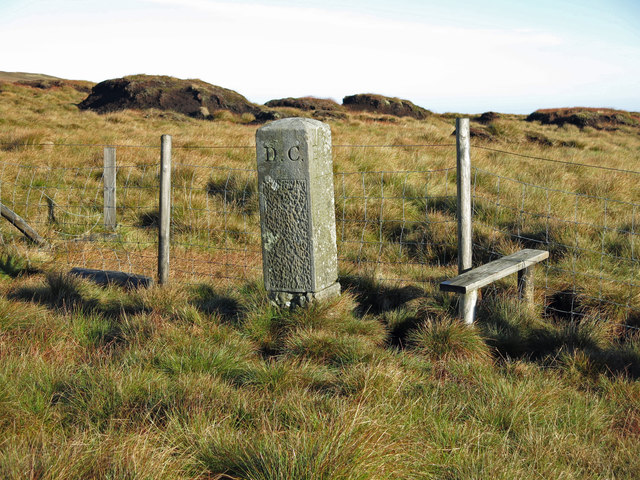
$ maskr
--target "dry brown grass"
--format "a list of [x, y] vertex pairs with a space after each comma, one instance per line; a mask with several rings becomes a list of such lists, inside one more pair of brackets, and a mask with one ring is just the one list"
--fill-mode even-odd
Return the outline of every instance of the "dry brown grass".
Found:
[[[127, 111], [104, 115], [80, 111], [74, 106], [86, 95], [66, 84], [50, 90], [4, 83], [0, 87], [0, 195], [54, 242], [50, 250], [27, 245], [7, 224], [0, 224], [5, 246], [0, 291], [0, 478], [103, 478], [268, 479], [281, 478], [638, 478], [639, 337], [621, 323], [634, 321], [625, 305], [640, 306], [640, 294], [628, 281], [637, 277], [636, 211], [611, 199], [638, 203], [636, 176], [557, 164], [476, 148], [481, 146], [555, 160], [640, 170], [640, 138], [633, 127], [602, 131], [526, 123], [522, 116], [506, 115], [483, 128], [490, 136], [473, 142], [472, 161], [483, 172], [476, 175], [476, 240], [478, 246], [507, 253], [523, 246], [511, 234], [525, 231], [549, 242], [554, 270], [537, 269], [536, 284], [557, 292], [580, 286], [573, 298], [586, 316], [582, 321], [544, 318], [515, 301], [515, 281], [505, 280], [486, 293], [475, 330], [446, 320], [457, 309], [453, 297], [437, 292], [437, 282], [456, 273], [454, 206], [454, 173], [406, 173], [455, 167], [454, 115], [433, 115], [422, 121], [359, 113], [331, 120], [336, 172], [357, 172], [336, 177], [338, 232], [344, 293], [339, 299], [292, 312], [270, 307], [260, 283], [260, 245], [253, 173], [255, 131], [248, 118], [220, 115], [212, 123], [160, 111]], [[23, 259], [63, 272], [76, 265], [153, 274], [155, 267], [157, 169], [160, 134], [173, 134], [174, 190], [172, 285], [139, 292], [113, 287], [104, 289], [62, 274], [36, 274]], [[102, 146], [73, 147], [60, 145], [118, 145], [120, 211], [118, 237], [108, 237], [100, 224]], [[525, 187], [525, 210], [539, 216], [520, 216], [523, 182], [553, 190]], [[593, 194], [607, 199], [607, 230], [602, 228], [604, 200], [585, 197]], [[57, 202], [52, 221], [44, 193]], [[600, 302], [598, 296], [623, 304], [623, 308]], [[603, 249], [629, 261], [599, 255]], [[576, 269], [592, 276], [572, 279]], [[485, 260], [486, 250], [478, 247], [477, 259]], [[543, 289], [536, 290], [540, 304], [545, 302]]]
[[[43, 261], [154, 274], [154, 230], [159, 136], [167, 133], [174, 136], [174, 272], [177, 278], [220, 278], [233, 276], [233, 267], [253, 273], [238, 276], [239, 284], [259, 270], [259, 239], [254, 170], [254, 137], [257, 126], [232, 115], [210, 122], [161, 111], [127, 111], [100, 115], [73, 107], [86, 95], [67, 85], [48, 90], [3, 83], [0, 106], [2, 122], [10, 127], [0, 138], [0, 160], [12, 164], [37, 166], [37, 172], [4, 164], [2, 175], [16, 186], [4, 184], [3, 200], [9, 195], [17, 210], [49, 238], [56, 238], [54, 251], [35, 252], [19, 240], [13, 249], [32, 258], [35, 264]], [[542, 233], [560, 273], [544, 280], [557, 290], [562, 287], [567, 270], [589, 274], [580, 284], [596, 298], [604, 292], [617, 303], [635, 303], [636, 293], [614, 295], [621, 282], [628, 282], [633, 261], [625, 261], [622, 269], [616, 265], [616, 256], [633, 260], [637, 246], [635, 206], [640, 200], [635, 175], [543, 161], [529, 157], [639, 171], [637, 127], [627, 126], [608, 131], [525, 122], [523, 116], [503, 115], [487, 125], [472, 125], [487, 132], [487, 138], [473, 141], [474, 192], [487, 207], [486, 214], [476, 212], [477, 243], [483, 247], [507, 253], [523, 246], [506, 232], [539, 238]], [[354, 264], [369, 275], [398, 280], [424, 281], [430, 275], [427, 263], [448, 265], [455, 260], [454, 206], [430, 198], [455, 195], [455, 170], [455, 160], [454, 115], [433, 115], [425, 120], [389, 118], [367, 113], [353, 113], [343, 119], [331, 119], [335, 172], [357, 172], [335, 176], [339, 242], [345, 270], [352, 271]], [[59, 144], [99, 145], [117, 144], [119, 171], [120, 243], [100, 238], [102, 147], [63, 147]], [[59, 204], [57, 224], [50, 223], [45, 194]], [[571, 247], [578, 245], [579, 256], [571, 254]], [[573, 222], [587, 224], [574, 229]], [[40, 121], [45, 111], [47, 122]]]

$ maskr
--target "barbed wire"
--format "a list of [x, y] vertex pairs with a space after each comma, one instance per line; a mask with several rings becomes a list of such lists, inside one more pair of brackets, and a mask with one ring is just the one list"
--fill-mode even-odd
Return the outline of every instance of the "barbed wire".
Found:
[[448, 143], [446, 144], [332, 144], [332, 148], [405, 148], [417, 148], [440, 147], [454, 147], [457, 145], [454, 143]]
[[[553, 257], [544, 264], [544, 311], [563, 311], [549, 301], [564, 285], [590, 303], [637, 313], [637, 297], [640, 293], [637, 220], [640, 204], [539, 185], [475, 168], [473, 191], [475, 231], [486, 235], [474, 244], [474, 249], [485, 256], [500, 255], [513, 245], [532, 244], [566, 252], [565, 264]], [[338, 260], [357, 272], [395, 283], [433, 283], [433, 278], [424, 273], [431, 266], [453, 266], [456, 261], [455, 168], [334, 172]], [[64, 238], [58, 245], [60, 263], [90, 267], [125, 268], [132, 272], [155, 272], [155, 260], [159, 163], [118, 166], [118, 227], [115, 233], [102, 228], [102, 166], [57, 167], [25, 165], [2, 160], [0, 198], [48, 234]], [[239, 168], [174, 161], [172, 224], [172, 248], [185, 253], [172, 256], [171, 271], [182, 279], [234, 279], [259, 278], [261, 270], [261, 243], [258, 219], [258, 188], [255, 168]], [[556, 163], [633, 174], [640, 172], [557, 160], [477, 146], [475, 148]], [[455, 147], [455, 143], [437, 144], [333, 144], [337, 148]], [[182, 145], [173, 149], [253, 149], [256, 145], [214, 146]], [[57, 146], [156, 148], [160, 145], [53, 144]], [[609, 249], [606, 236], [628, 236], [623, 246]], [[564, 199], [566, 209], [552, 210], [550, 197]], [[524, 226], [540, 224], [542, 236], [531, 235]], [[48, 201], [53, 202], [58, 218], [52, 221], [47, 212]], [[13, 235], [1, 232], [0, 241], [20, 243]], [[569, 307], [568, 315], [583, 315], [579, 308]], [[590, 291], [581, 292], [579, 281], [588, 282]], [[562, 230], [566, 236], [555, 238], [554, 227]]]
[[[533, 159], [553, 163], [586, 168], [592, 168], [628, 174], [640, 175], [640, 171], [597, 165], [559, 160], [533, 155], [525, 154], [473, 144], [473, 148], [522, 158]], [[97, 147], [125, 148], [144, 149], [159, 149], [161, 144], [153, 145], [108, 144], [100, 143], [93, 144], [87, 143], [28, 143], [0, 142], [0, 146], [9, 146], [13, 148], [37, 147], [84, 147], [88, 148]], [[432, 143], [428, 144], [332, 144], [332, 148], [423, 148], [456, 147], [456, 143]], [[172, 145], [173, 149], [193, 150], [202, 149], [226, 149], [230, 150], [235, 149], [256, 149], [256, 144], [249, 145]]]
[[[506, 150], [483, 146], [484, 145], [473, 144], [472, 147], [476, 149], [494, 152], [516, 157], [531, 159], [577, 167], [592, 168], [621, 173], [640, 175], [640, 171], [597, 165], [553, 159], [539, 156], [519, 153]], [[94, 144], [88, 143], [28, 143], [0, 142], [0, 146], [8, 146], [14, 148], [39, 147], [77, 147], [94, 148], [98, 147], [148, 149], [160, 149], [160, 144], [154, 145], [106, 144], [107, 143], [98, 143]], [[332, 148], [423, 148], [456, 147], [456, 143], [432, 143], [428, 144], [332, 144]], [[210, 149], [225, 149], [229, 150], [236, 149], [256, 149], [256, 144], [249, 145], [173, 145], [172, 148], [185, 150]]]
[[187, 163], [179, 162], [172, 162], [172, 167], [177, 168], [188, 168], [210, 170], [228, 171], [239, 172], [250, 172], [257, 173], [257, 168], [247, 168], [229, 167], [217, 165], [204, 165]]
[[86, 144], [80, 143], [76, 144], [58, 143], [24, 143], [4, 142], [0, 142], [0, 146], [8, 146], [14, 148], [39, 147], [68, 147], [91, 148], [101, 147], [106, 148], [124, 148], [147, 149], [160, 148], [160, 144], [156, 145], [139, 145], [117, 144]]
[[558, 160], [518, 153], [492, 148], [473, 144], [471, 147], [483, 150], [519, 157], [566, 165], [572, 166], [601, 169], [601, 170], [640, 175], [640, 171], [630, 170], [604, 166]]
[[401, 175], [406, 174], [427, 174], [443, 172], [450, 172], [455, 170], [455, 167], [445, 167], [443, 168], [433, 169], [411, 170], [384, 170], [362, 171], [363, 170], [355, 171], [337, 171], [333, 174], [336, 176], [343, 175], [351, 175], [374, 174], [378, 175], [381, 174], [397, 174]]
[[190, 146], [186, 145], [182, 146], [178, 145], [173, 145], [172, 148], [177, 149], [183, 149], [187, 150], [192, 149], [226, 149], [230, 150], [235, 149], [256, 149], [255, 143], [254, 145], [243, 145], [227, 146], [223, 145], [221, 146], [217, 145], [209, 146]]
[[[32, 165], [8, 162], [0, 158], [0, 164], [3, 165], [16, 167], [26, 169], [39, 169], [51, 171], [54, 170], [67, 170], [71, 171], [76, 170], [93, 170], [102, 172], [103, 167], [102, 165], [86, 166], [76, 166], [72, 167], [60, 166], [38, 165]], [[122, 170], [148, 167], [159, 166], [160, 162], [155, 162], [153, 163], [143, 163], [128, 165], [117, 165], [117, 169]]]
[[[140, 148], [159, 149], [162, 145], [140, 145], [118, 144], [87, 144], [81, 143], [77, 144], [55, 143], [26, 143], [0, 142], [0, 146], [9, 146], [13, 148], [40, 147], [86, 147], [129, 148]], [[396, 148], [403, 147], [412, 148], [435, 147], [455, 147], [456, 143], [447, 143], [445, 144], [331, 144], [335, 148]], [[256, 144], [250, 145], [172, 145], [172, 149], [183, 149], [187, 150], [192, 149], [256, 149]]]

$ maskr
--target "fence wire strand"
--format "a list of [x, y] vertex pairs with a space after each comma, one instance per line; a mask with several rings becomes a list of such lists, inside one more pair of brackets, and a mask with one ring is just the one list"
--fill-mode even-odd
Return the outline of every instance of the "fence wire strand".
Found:
[[[53, 244], [51, 250], [34, 255], [22, 235], [4, 223], [0, 229], [0, 242], [6, 247], [50, 265], [105, 269], [155, 276], [158, 220], [159, 145], [24, 144], [0, 143], [0, 202], [17, 213]], [[620, 323], [630, 329], [638, 329], [640, 306], [638, 203], [544, 186], [473, 166], [472, 195], [475, 264], [481, 264], [523, 247], [550, 250], [550, 258], [537, 270], [538, 302], [546, 313], [574, 319], [597, 312], [633, 320]], [[454, 167], [406, 170], [356, 168], [360, 162], [366, 165], [367, 155], [358, 153], [356, 149], [446, 148], [453, 166], [455, 143], [435, 144], [333, 144], [338, 154], [354, 159], [356, 169], [334, 173], [336, 223], [339, 263], [343, 276], [365, 276], [381, 283], [416, 285], [435, 284], [444, 278], [433, 271], [452, 272], [457, 260], [456, 219], [456, 172]], [[263, 275], [257, 178], [256, 169], [220, 166], [226, 155], [238, 165], [244, 164], [255, 145], [191, 145], [173, 146], [175, 158], [172, 175], [171, 276], [179, 281], [220, 283], [256, 281]], [[103, 224], [103, 168], [100, 162], [103, 147], [119, 147], [117, 174], [117, 228], [114, 232]], [[21, 164], [16, 154], [30, 147], [79, 147], [74, 166]], [[475, 149], [521, 158], [634, 175], [637, 171], [550, 159], [474, 145]], [[196, 161], [189, 157], [189, 150], [211, 150], [219, 152]], [[510, 286], [500, 283], [491, 287], [495, 292]], [[419, 157], [420, 165], [429, 165], [429, 158]]]
[[473, 148], [497, 153], [501, 153], [507, 156], [538, 160], [546, 162], [578, 167], [590, 168], [616, 172], [636, 175], [640, 175], [640, 171], [621, 169], [599, 165], [595, 165], [583, 163], [565, 161], [530, 155], [517, 153], [499, 149], [478, 145], [473, 145]]
[[574, 318], [597, 312], [607, 312], [610, 316], [617, 308], [625, 319], [640, 312], [637, 300], [640, 296], [640, 285], [638, 278], [640, 263], [634, 253], [640, 238], [635, 230], [635, 214], [638, 204], [540, 186], [473, 167], [474, 261], [484, 263], [509, 253], [514, 248], [537, 248], [549, 250], [551, 255], [544, 265], [544, 295], [543, 306], [547, 312]]

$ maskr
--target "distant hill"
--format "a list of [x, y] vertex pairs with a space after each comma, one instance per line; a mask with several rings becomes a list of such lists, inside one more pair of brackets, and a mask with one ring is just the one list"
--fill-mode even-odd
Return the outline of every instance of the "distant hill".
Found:
[[143, 75], [133, 75], [104, 81], [93, 87], [89, 96], [77, 105], [82, 109], [105, 113], [128, 109], [151, 109], [170, 110], [197, 118], [213, 119], [213, 112], [224, 110], [237, 114], [253, 114], [257, 123], [278, 118], [277, 114], [251, 102], [237, 92], [195, 79], [185, 80], [167, 76]]
[[565, 124], [570, 124], [575, 125], [581, 128], [588, 127], [605, 130], [610, 129], [614, 129], [621, 125], [632, 126], [636, 126], [640, 125], [640, 118], [638, 115], [628, 111], [603, 108], [574, 107], [570, 108], [539, 109], [532, 113], [527, 117], [527, 121], [539, 121], [543, 124], [548, 125], [556, 125], [561, 126]]
[[368, 94], [359, 94], [343, 97], [343, 104], [346, 108], [352, 111], [361, 111], [377, 113], [401, 117], [410, 117], [422, 120], [428, 117], [432, 112], [416, 105], [408, 100], [376, 94], [366, 93]]
[[[323, 120], [346, 118], [348, 112], [376, 114], [399, 117], [411, 117], [423, 121], [434, 113], [405, 99], [368, 93], [345, 96], [341, 104], [333, 100], [309, 96], [297, 98], [290, 97], [271, 100], [262, 105], [255, 104], [236, 91], [210, 84], [198, 79], [185, 80], [167, 76], [153, 75], [132, 75], [99, 83], [81, 80], [71, 80], [40, 73], [0, 71], [0, 83], [11, 83], [41, 89], [69, 87], [89, 95], [78, 104], [80, 108], [105, 113], [129, 108], [171, 110], [196, 118], [213, 119], [216, 111], [225, 110], [235, 114], [251, 113], [255, 118], [255, 124], [291, 115], [310, 116]], [[539, 109], [525, 117], [528, 122], [536, 121], [543, 125], [575, 125], [581, 128], [590, 127], [602, 130], [612, 130], [621, 127], [640, 127], [640, 113], [608, 108], [580, 107]], [[494, 112], [486, 112], [474, 119], [485, 126], [505, 116]], [[472, 136], [487, 138], [491, 137], [480, 128], [471, 131]], [[460, 113], [447, 113], [439, 115], [453, 117], [464, 115]]]
[[68, 86], [82, 92], [89, 92], [96, 83], [80, 80], [70, 80], [44, 74], [20, 72], [6, 72], [0, 71], [0, 82], [14, 83], [40, 89], [46, 89], [58, 87]]
[[19, 83], [26, 82], [44, 80], [65, 80], [60, 78], [48, 75], [36, 73], [16, 72], [10, 72], [0, 71], [0, 81], [15, 83]]

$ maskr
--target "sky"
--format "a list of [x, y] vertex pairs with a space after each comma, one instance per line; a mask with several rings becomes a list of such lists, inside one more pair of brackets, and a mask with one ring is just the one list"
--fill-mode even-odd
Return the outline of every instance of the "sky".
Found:
[[408, 99], [435, 112], [479, 113], [490, 110], [507, 113], [529, 113], [537, 109], [570, 106], [606, 107], [640, 111], [640, 0], [311, 0], [305, 1], [277, 0], [0, 0], [0, 70], [38, 73], [97, 82], [139, 73], [195, 78], [237, 91], [258, 104], [274, 98], [312, 96], [341, 100], [344, 96], [359, 93], [375, 93]]

